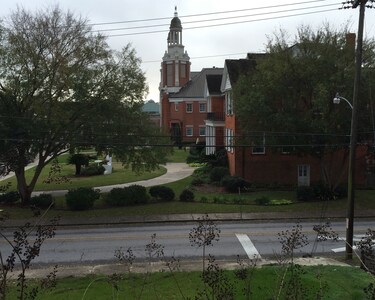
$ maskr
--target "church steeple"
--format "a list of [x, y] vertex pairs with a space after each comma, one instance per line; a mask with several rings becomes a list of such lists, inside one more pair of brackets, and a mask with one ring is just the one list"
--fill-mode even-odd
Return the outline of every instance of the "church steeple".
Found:
[[182, 28], [181, 21], [178, 16], [177, 7], [175, 7], [174, 17], [172, 19], [170, 25], [170, 29], [167, 40], [167, 51], [164, 53], [161, 71], [161, 75], [160, 90], [167, 88], [167, 92], [170, 93], [177, 92], [184, 85], [189, 81], [190, 77], [190, 58], [187, 53], [184, 49], [182, 42]]
[[170, 31], [168, 37], [168, 47], [176, 45], [181, 45], [182, 47], [182, 27], [180, 19], [178, 18], [177, 7], [178, 6], [175, 6], [175, 10], [174, 17], [171, 21], [170, 27]]

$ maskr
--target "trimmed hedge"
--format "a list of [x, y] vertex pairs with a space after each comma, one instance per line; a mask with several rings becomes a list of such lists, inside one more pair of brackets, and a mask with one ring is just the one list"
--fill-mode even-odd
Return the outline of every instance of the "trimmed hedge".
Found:
[[81, 187], [76, 189], [70, 190], [68, 192], [65, 196], [66, 203], [69, 209], [74, 210], [86, 210], [92, 208], [94, 204], [95, 200], [96, 200], [100, 198], [100, 194], [99, 190], [95, 190], [91, 188]]
[[173, 201], [175, 197], [175, 193], [174, 193], [173, 189], [170, 188], [166, 186], [154, 186], [149, 189], [149, 191], [150, 195], [155, 199], [158, 201]]
[[51, 194], [41, 194], [37, 196], [33, 196], [31, 199], [31, 205], [33, 205], [39, 208], [47, 208], [51, 206], [52, 207], [54, 206], [54, 202], [53, 198]]
[[150, 198], [147, 193], [147, 189], [143, 186], [137, 185], [130, 185], [132, 186], [121, 188], [115, 188], [110, 191], [107, 196], [105, 200], [109, 205], [114, 206], [128, 206], [140, 204], [146, 204]]

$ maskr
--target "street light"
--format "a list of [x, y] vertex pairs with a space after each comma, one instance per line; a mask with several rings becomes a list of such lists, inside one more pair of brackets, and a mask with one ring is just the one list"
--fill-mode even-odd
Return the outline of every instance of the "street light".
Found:
[[333, 100], [333, 104], [339, 104], [341, 100], [345, 100], [350, 107], [351, 107], [352, 111], [351, 131], [350, 138], [350, 151], [349, 155], [348, 178], [348, 196], [346, 226], [346, 259], [352, 259], [353, 251], [353, 246], [354, 224], [354, 202], [355, 194], [354, 196], [355, 182], [355, 160], [357, 137], [356, 124], [356, 118], [354, 118], [354, 112], [353, 105], [345, 98], [336, 93], [336, 94]]
[[339, 95], [339, 93], [336, 93], [335, 97], [333, 99], [333, 103], [336, 104], [340, 104], [341, 99], [342, 100], [346, 101], [351, 108], [352, 109], [353, 109], [353, 105], [345, 98]]

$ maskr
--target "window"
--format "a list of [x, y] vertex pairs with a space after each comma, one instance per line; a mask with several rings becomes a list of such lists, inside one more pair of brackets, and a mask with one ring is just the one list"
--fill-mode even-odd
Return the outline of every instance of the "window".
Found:
[[227, 91], [225, 95], [226, 114], [228, 115], [232, 115], [233, 113], [233, 106], [232, 91]]
[[204, 126], [200, 126], [199, 129], [199, 135], [201, 136], [205, 136], [206, 134], [206, 127]]
[[167, 86], [173, 86], [173, 65], [171, 64], [167, 64]]
[[263, 135], [254, 138], [253, 144], [256, 146], [252, 147], [252, 154], [265, 154], [265, 135], [263, 132]]
[[234, 142], [233, 140], [234, 136], [233, 134], [233, 130], [231, 129], [226, 128], [225, 141], [226, 150], [229, 152], [233, 152], [234, 148], [233, 146]]
[[193, 103], [186, 103], [186, 112], [188, 113], [192, 113], [193, 111]]
[[178, 103], [175, 103], [175, 110], [177, 113], [178, 109]]
[[180, 64], [180, 74], [181, 78], [186, 78], [186, 64]]
[[186, 136], [190, 137], [193, 136], [193, 126], [189, 125], [187, 126], [186, 127]]
[[199, 103], [199, 112], [203, 113], [206, 112], [206, 103]]

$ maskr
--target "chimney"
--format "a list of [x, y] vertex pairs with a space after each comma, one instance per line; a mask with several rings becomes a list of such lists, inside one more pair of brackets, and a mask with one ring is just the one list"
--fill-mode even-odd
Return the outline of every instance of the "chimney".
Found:
[[354, 56], [356, 45], [356, 34], [354, 33], [347, 33], [346, 36], [346, 44], [352, 51]]

